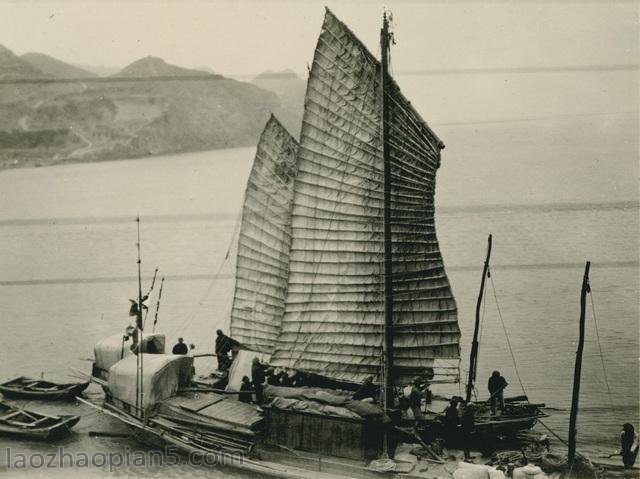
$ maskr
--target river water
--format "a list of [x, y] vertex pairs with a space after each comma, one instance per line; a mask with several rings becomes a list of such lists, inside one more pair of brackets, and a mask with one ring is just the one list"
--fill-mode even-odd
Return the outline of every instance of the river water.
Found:
[[[243, 148], [146, 159], [3, 171], [0, 175], [0, 312], [3, 333], [0, 337], [0, 380], [23, 374], [66, 380], [75, 374], [71, 367], [89, 372], [94, 342], [121, 331], [128, 323], [128, 299], [137, 296], [135, 215], [141, 216], [142, 269], [148, 279], [157, 265], [166, 278], [157, 328], [166, 333], [169, 346], [181, 335], [201, 353], [211, 351], [216, 328], [227, 328], [233, 288], [232, 249], [244, 188], [254, 149]], [[617, 436], [623, 421], [639, 422], [638, 340], [639, 297], [638, 204], [632, 203], [495, 207], [479, 204], [468, 207], [440, 206], [437, 217], [438, 235], [459, 310], [463, 358], [461, 369], [464, 376], [487, 234], [493, 233], [492, 278], [488, 283], [480, 345], [478, 383], [481, 397], [486, 395], [486, 380], [493, 369], [499, 369], [509, 382], [508, 394], [522, 393], [518, 375], [530, 399], [553, 407], [545, 424], [566, 438], [578, 325], [580, 289], [585, 260], [592, 260], [591, 279], [593, 306], [589, 303], [579, 416], [579, 449], [592, 454], [611, 453], [617, 446]], [[31, 409], [83, 414], [74, 434], [57, 445], [0, 440], [0, 472], [10, 472], [6, 448], [25, 453], [51, 451], [62, 445], [70, 452], [106, 452], [138, 447], [131, 439], [89, 437], [89, 431], [122, 431], [119, 425], [83, 406], [38, 403], [29, 405]], [[202, 468], [141, 468], [132, 466], [120, 469], [118, 474], [154, 477], [190, 474], [214, 477], [219, 473]], [[79, 477], [105, 472], [100, 468], [50, 471], [29, 470], [30, 476], [75, 475]], [[102, 392], [92, 386], [88, 395], [97, 399]]]

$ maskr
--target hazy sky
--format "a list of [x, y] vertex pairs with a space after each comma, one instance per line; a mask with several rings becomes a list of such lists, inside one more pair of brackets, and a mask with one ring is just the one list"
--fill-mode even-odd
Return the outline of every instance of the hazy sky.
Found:
[[409, 70], [455, 68], [638, 64], [638, 4], [634, 2], [603, 2], [393, 2], [318, 2], [314, 1], [280, 2], [219, 2], [157, 1], [153, 2], [77, 1], [20, 1], [3, 3], [0, 18], [1, 43], [20, 54], [30, 51], [44, 52], [70, 62], [122, 66], [142, 56], [152, 54], [186, 66], [206, 65], [222, 73], [252, 74], [267, 69], [292, 68], [301, 72], [310, 60], [321, 23], [325, 3], [358, 34], [371, 50], [376, 51], [383, 4], [393, 11], [398, 44], [393, 54], [396, 70]]
[[[578, 199], [586, 188], [598, 192], [598, 200], [638, 197], [638, 67], [639, 60], [638, 2], [456, 1], [394, 1], [380, 2], [326, 2], [376, 55], [383, 7], [392, 9], [397, 44], [392, 48], [392, 67], [403, 91], [447, 143], [445, 175], [466, 171], [476, 163], [473, 178], [484, 175], [488, 183], [496, 177], [493, 172], [486, 173], [486, 165], [523, 176], [532, 168], [539, 170], [540, 184], [553, 183], [553, 200]], [[307, 1], [287, 2], [208, 2], [170, 1], [138, 2], [126, 1], [0, 2], [0, 43], [20, 54], [30, 51], [42, 52], [72, 63], [120, 67], [149, 54], [182, 66], [193, 67], [206, 66], [217, 72], [246, 79], [262, 71], [290, 68], [305, 76], [322, 22], [325, 2]], [[582, 175], [575, 186], [554, 174], [554, 168], [566, 175]], [[488, 158], [494, 145], [499, 145], [501, 160]], [[540, 190], [531, 194], [541, 201], [552, 193]], [[539, 145], [527, 153], [530, 142]], [[488, 123], [519, 120], [515, 123]]]
[[[29, 51], [39, 51], [73, 63], [122, 67], [145, 55], [159, 56], [171, 63], [191, 67], [206, 66], [222, 74], [251, 76], [268, 69], [277, 70], [291, 68], [303, 75], [312, 58], [324, 11], [324, 2], [309, 1], [213, 2], [161, 1], [150, 2], [80, 1], [34, 1], [1, 2], [0, 42], [20, 55]], [[393, 66], [399, 81], [419, 102], [425, 81], [435, 81], [434, 87], [440, 87], [441, 79], [406, 73], [444, 70], [601, 67], [638, 64], [638, 2], [598, 2], [530, 2], [526, 1], [450, 2], [328, 2], [330, 7], [377, 54], [382, 10], [385, 5], [392, 10], [397, 41], [392, 53]], [[620, 78], [637, 79], [637, 71], [609, 74], [614, 82], [610, 88], [601, 84], [601, 73], [586, 69], [572, 79], [590, 92], [586, 101], [560, 95], [560, 112], [568, 105], [567, 113], [577, 113], [628, 110], [637, 97], [637, 87], [620, 93]], [[496, 76], [488, 80], [486, 74], [461, 72], [453, 81], [458, 95], [473, 92], [492, 104], [489, 118], [520, 113], [506, 105], [521, 102], [510, 93], [510, 81], [521, 81], [524, 73], [504, 73], [499, 76], [507, 91], [500, 102], [493, 98]], [[523, 107], [527, 115], [544, 114], [550, 109], [543, 103], [559, 101], [543, 92], [538, 95], [523, 91]], [[474, 109], [461, 117], [455, 108], [447, 115], [436, 105], [436, 120], [472, 120], [476, 118]], [[432, 103], [444, 98], [451, 109], [449, 96], [430, 94]], [[481, 105], [480, 116], [487, 119], [485, 107]], [[557, 82], [553, 74], [545, 82]], [[530, 111], [529, 101], [538, 111]]]

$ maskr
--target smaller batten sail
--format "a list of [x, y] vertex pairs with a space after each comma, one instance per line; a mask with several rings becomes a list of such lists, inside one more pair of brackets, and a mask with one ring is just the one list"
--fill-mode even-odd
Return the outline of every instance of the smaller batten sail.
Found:
[[291, 216], [294, 184], [296, 175], [296, 159], [298, 144], [275, 117], [271, 116], [260, 138], [246, 188], [237, 251], [235, 291], [230, 321], [230, 335], [245, 346], [256, 351], [271, 353], [279, 333], [283, 313], [289, 267], [289, 254], [291, 239]]

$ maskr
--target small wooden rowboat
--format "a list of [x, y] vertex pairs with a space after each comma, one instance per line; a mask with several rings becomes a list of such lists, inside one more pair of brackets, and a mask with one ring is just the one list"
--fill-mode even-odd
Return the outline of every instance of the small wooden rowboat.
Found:
[[46, 440], [62, 436], [69, 434], [71, 429], [79, 420], [80, 416], [67, 415], [57, 416], [40, 413], [17, 408], [4, 403], [0, 402], [0, 435], [5, 435], [16, 436], [26, 438]]
[[60, 384], [48, 381], [28, 378], [26, 377], [19, 377], [10, 381], [0, 384], [0, 392], [8, 397], [31, 399], [50, 400], [54, 400], [73, 399], [88, 387], [89, 382], [81, 383], [72, 383]]

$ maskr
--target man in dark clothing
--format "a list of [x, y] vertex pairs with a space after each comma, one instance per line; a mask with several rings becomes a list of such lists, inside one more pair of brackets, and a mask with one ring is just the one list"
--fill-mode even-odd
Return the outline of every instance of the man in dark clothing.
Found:
[[469, 461], [471, 458], [470, 453], [470, 449], [472, 441], [472, 437], [475, 431], [475, 406], [468, 402], [464, 408], [464, 411], [461, 417], [461, 439], [465, 461]]
[[265, 370], [264, 366], [260, 363], [259, 358], [255, 357], [253, 360], [251, 373], [252, 375], [252, 382], [254, 387], [256, 398], [256, 402], [259, 406], [264, 402], [263, 389], [263, 385], [265, 381]]
[[494, 371], [488, 381], [488, 387], [490, 395], [491, 414], [494, 415], [496, 414], [496, 402], [498, 402], [501, 412], [503, 412], [505, 407], [504, 402], [504, 390], [508, 384], [505, 379], [501, 376], [499, 371]]
[[421, 408], [422, 400], [425, 396], [424, 392], [421, 387], [422, 383], [421, 377], [415, 377], [413, 383], [409, 397], [409, 406], [412, 411], [416, 425], [419, 425], [423, 418], [423, 416]]
[[433, 398], [433, 394], [431, 390], [430, 389], [430, 384], [428, 381], [424, 383], [424, 389], [423, 393], [425, 398], [425, 403], [428, 405], [432, 404]]
[[446, 408], [443, 423], [445, 430], [446, 437], [450, 440], [455, 439], [458, 432], [458, 427], [460, 423], [460, 420], [457, 407], [457, 403], [456, 399], [451, 399], [448, 407]]
[[621, 447], [620, 453], [622, 457], [623, 463], [625, 468], [631, 468], [635, 463], [639, 448], [638, 441], [638, 437], [632, 424], [626, 422], [623, 426], [623, 430], [620, 435]]
[[357, 391], [353, 394], [352, 399], [357, 400], [364, 400], [370, 398], [375, 401], [378, 394], [378, 389], [373, 383], [373, 376], [368, 376], [359, 387]]
[[215, 344], [215, 353], [217, 357], [218, 361], [218, 371], [227, 371], [231, 365], [231, 361], [228, 354], [233, 348], [239, 346], [239, 342], [225, 335], [222, 330], [218, 329]]
[[184, 341], [182, 337], [178, 338], [178, 343], [175, 344], [172, 350], [172, 354], [177, 355], [185, 355], [188, 353], [188, 349], [187, 345], [182, 341]]
[[252, 386], [251, 382], [247, 376], [243, 376], [241, 386], [240, 385], [239, 401], [246, 403], [250, 403], [252, 399]]

